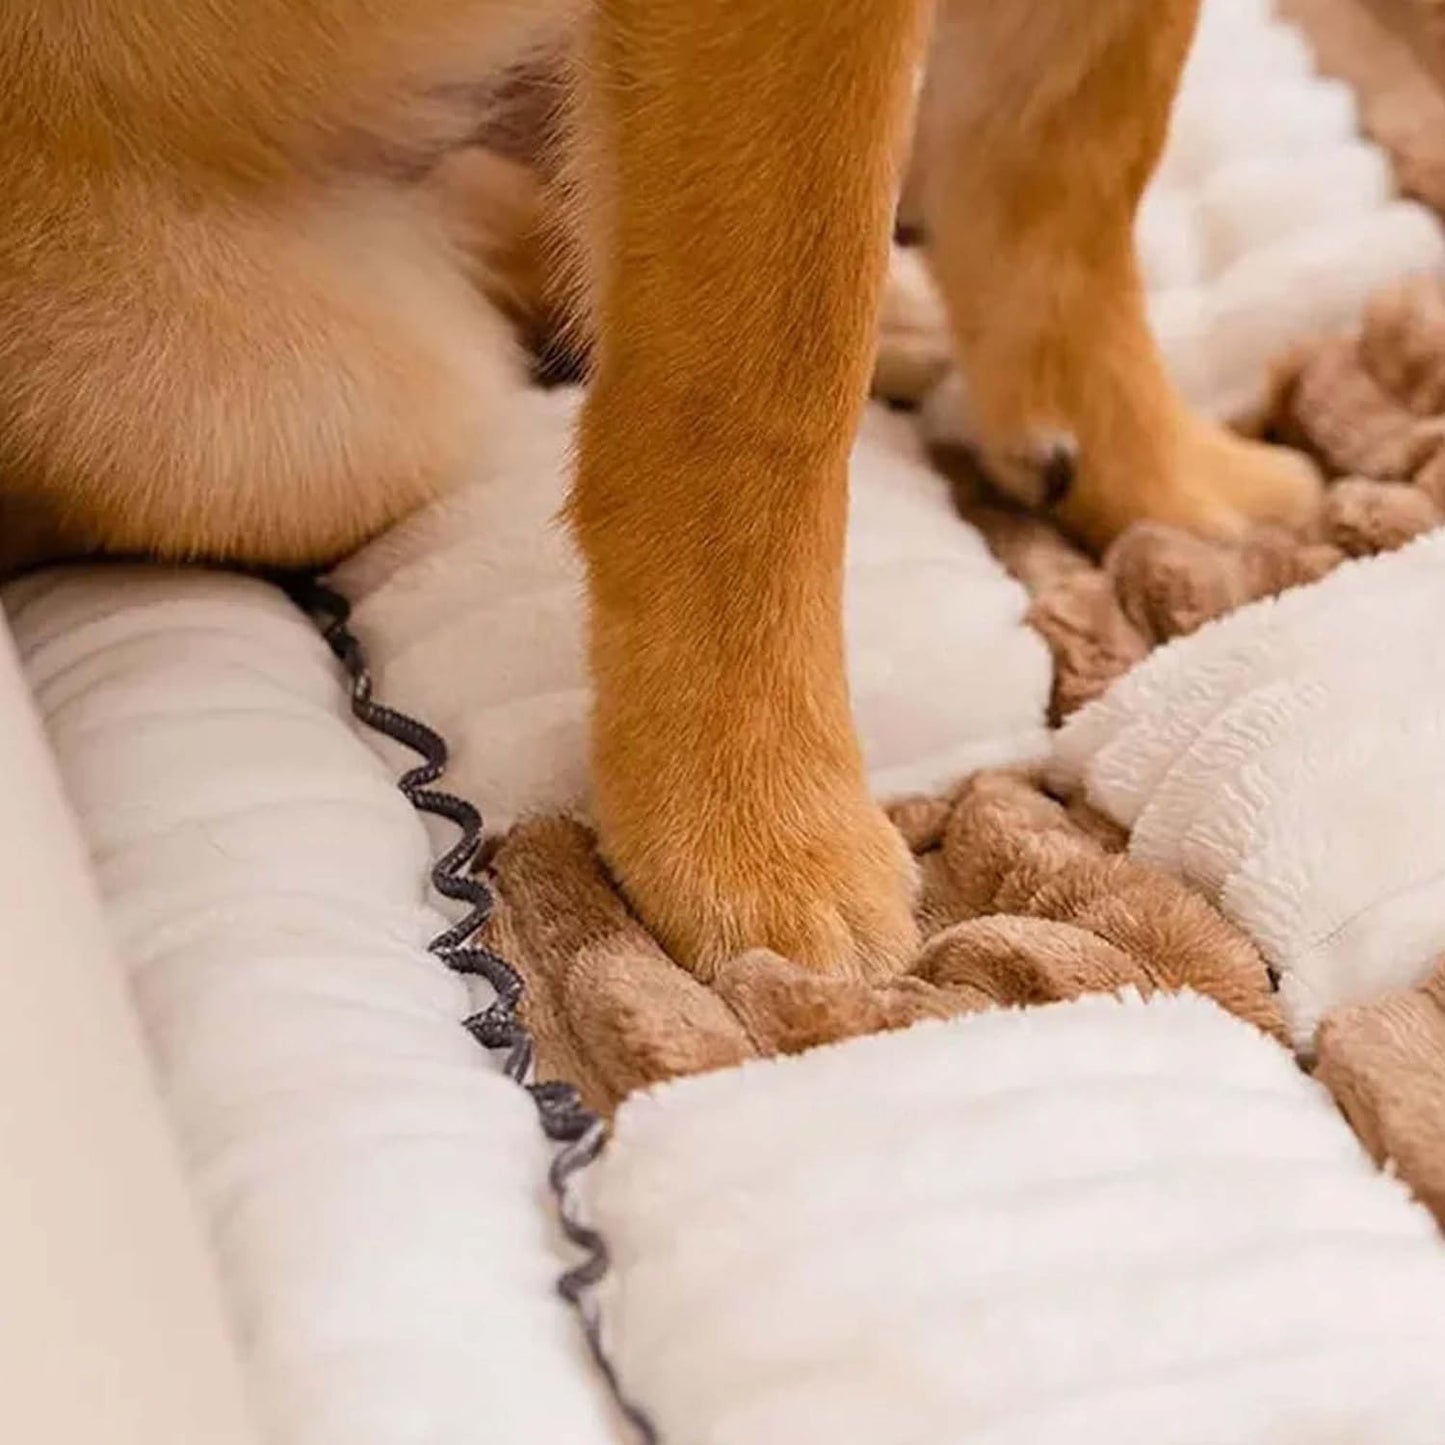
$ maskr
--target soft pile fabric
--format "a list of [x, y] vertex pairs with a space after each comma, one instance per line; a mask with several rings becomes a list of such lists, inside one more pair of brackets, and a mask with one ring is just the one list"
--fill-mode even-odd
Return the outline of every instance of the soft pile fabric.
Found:
[[607, 1343], [630, 1390], [647, 1403], [668, 1445], [1032, 1445], [1066, 1441], [1134, 1445], [1438, 1445], [1445, 1416], [1445, 1251], [1428, 1215], [1374, 1168], [1322, 1089], [1299, 1073], [1287, 1052], [1201, 998], [1092, 999], [1027, 1011], [993, 1012], [681, 1082], [631, 1100], [618, 1112], [614, 1142], [588, 1181], [590, 1213], [612, 1242], [615, 1268], [601, 1291]]
[[0, 818], [0, 904], [4, 951], [0, 969], [0, 1186], [0, 1409], [4, 1439], [58, 1445], [152, 1445], [204, 1441], [208, 1445], [263, 1445], [251, 1421], [215, 1268], [164, 1109], [156, 1098], [149, 1058], [108, 935], [83, 833], [66, 801], [57, 765], [8, 632], [0, 624], [0, 765], [5, 777], [4, 811]]
[[[1257, 414], [1269, 404], [1279, 349], [1345, 322], [1381, 282], [1445, 268], [1445, 233], [1427, 208], [1397, 199], [1388, 158], [1356, 134], [1358, 119], [1349, 87], [1313, 76], [1308, 47], [1294, 28], [1274, 21], [1264, 0], [1208, 0], [1164, 163], [1144, 205], [1139, 236], [1155, 325], [1177, 379], [1196, 404], [1223, 415]], [[575, 394], [533, 392], [518, 402], [512, 426], [472, 484], [399, 527], [343, 566], [336, 582], [358, 604], [357, 623], [389, 696], [432, 719], [456, 740], [455, 778], [463, 793], [484, 800], [496, 827], [536, 810], [586, 811], [586, 698], [580, 568], [555, 520], [564, 495]], [[1038, 757], [1049, 681], [1046, 659], [1022, 619], [1028, 603], [956, 520], [906, 421], [874, 409], [854, 455], [846, 630], [855, 710], [874, 787], [883, 796], [941, 789], [965, 771]], [[889, 331], [899, 390], [916, 391], [937, 358], [921, 316], [929, 306], [916, 258], [896, 255], [906, 306]], [[934, 440], [960, 435], [947, 380], [928, 408]], [[1115, 673], [1143, 653], [1121, 633]], [[1059, 676], [1053, 681], [1054, 701], [1081, 702]]]
[[[966, 1011], [1130, 984], [1210, 987], [1244, 1019], [1197, 995], [1102, 997], [1052, 1008], [990, 1011], [674, 1083], [622, 1105], [615, 1142], [580, 1200], [615, 1250], [602, 1318], [625, 1385], [673, 1444], [838, 1441], [1101, 1439], [1168, 1445], [1436, 1444], [1444, 1413], [1445, 1245], [1261, 1024], [1279, 1027], [1257, 953], [1201, 900], [1116, 853], [1117, 831], [1010, 778], [984, 777], [947, 809], [914, 803], [898, 819], [936, 868], [934, 964], [920, 991]], [[503, 1080], [462, 1027], [467, 991], [423, 947], [444, 920], [425, 895], [426, 834], [348, 720], [342, 679], [308, 623], [262, 583], [198, 573], [99, 567], [52, 573], [11, 587], [4, 598], [99, 885], [178, 1141], [206, 1221], [267, 1435], [286, 1445], [467, 1445], [476, 1440], [618, 1445], [624, 1440], [554, 1285], [564, 1264], [545, 1187], [548, 1154], [527, 1096]], [[770, 1048], [826, 1037], [827, 995], [741, 959], [735, 1019], [754, 1048], [771, 1000], [791, 1006]], [[615, 899], [598, 880], [583, 907], [527, 908], [531, 928], [625, 932]]]
[[310, 623], [262, 583], [197, 572], [95, 568], [37, 576], [6, 589], [5, 606], [100, 887], [113, 941], [150, 1045], [155, 1075], [208, 1229], [266, 1438], [281, 1445], [467, 1445], [482, 1434], [499, 1445], [601, 1445], [616, 1438], [555, 1279], [569, 1259], [555, 1239], [543, 1181], [549, 1156], [528, 1097], [504, 1079], [459, 1023], [472, 1009], [465, 986], [423, 947], [446, 922], [426, 898], [427, 836], [384, 765], [352, 730], [337, 669]]
[[1442, 960], [1420, 987], [1383, 994], [1366, 1003], [1335, 1010], [1325, 1020], [1319, 1034], [1317, 1076], [1328, 1085], [1363, 1141], [1382, 1164], [1395, 1167], [1445, 1228], [1445, 964]]
[[1347, 84], [1315, 74], [1312, 51], [1295, 29], [1275, 19], [1269, 0], [1207, 0], [1180, 91], [1165, 154], [1141, 212], [1139, 237], [1154, 327], [1176, 381], [1194, 405], [1229, 420], [1249, 415], [1265, 401], [1271, 363], [1297, 337], [1348, 322], [1371, 292], [1399, 276], [1445, 268], [1445, 239], [1438, 220], [1427, 208], [1399, 198], [1388, 155], [1361, 139], [1355, 96]]
[[514, 829], [492, 862], [500, 906], [486, 939], [521, 972], [527, 984], [524, 1013], [538, 1043], [538, 1075], [577, 1083], [592, 1106], [608, 1113], [634, 1090], [657, 1082], [916, 1022], [1003, 1006], [1038, 1004], [1095, 992], [1194, 989], [1272, 1034], [1284, 1032], [1267, 973], [1258, 952], [1212, 908], [1172, 878], [1117, 853], [1122, 837], [1085, 812], [1067, 810], [1021, 777], [983, 773], [970, 780], [950, 799], [916, 800], [896, 806], [893, 816], [915, 850], [925, 882], [918, 914], [924, 945], [906, 973], [878, 986], [809, 972], [772, 953], [754, 952], [734, 960], [706, 987], [670, 960], [612, 890], [585, 829], [563, 820], [538, 820]]
[[1445, 944], [1445, 831], [1433, 826], [1430, 802], [1445, 785], [1445, 532], [1435, 532], [1395, 554], [1353, 562], [1316, 585], [1247, 607], [1156, 653], [1068, 723], [1060, 736], [1053, 775], [1131, 832], [1129, 853], [1188, 880], [1253, 937], [1281, 978], [1281, 994], [1296, 1042], [1307, 1047], [1326, 1009], [1419, 980]]

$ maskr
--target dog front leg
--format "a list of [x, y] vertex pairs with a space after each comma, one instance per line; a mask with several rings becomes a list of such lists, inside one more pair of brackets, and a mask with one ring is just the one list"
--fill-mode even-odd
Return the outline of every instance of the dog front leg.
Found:
[[911, 864], [902, 842], [869, 797], [850, 715], [843, 659], [841, 600], [849, 451], [865, 396], [902, 132], [925, 19], [923, 0], [602, 0], [595, 8], [584, 73], [581, 173], [587, 186], [598, 353], [570, 515], [587, 562], [590, 589], [595, 801], [606, 853], [639, 910], [673, 952], [702, 976], [742, 949], [766, 946], [807, 964], [875, 975], [897, 968], [912, 947]]

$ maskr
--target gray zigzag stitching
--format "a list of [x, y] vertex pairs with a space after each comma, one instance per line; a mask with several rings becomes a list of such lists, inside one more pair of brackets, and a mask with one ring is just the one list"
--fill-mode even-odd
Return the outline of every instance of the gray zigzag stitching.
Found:
[[464, 1020], [462, 1025], [487, 1050], [505, 1051], [504, 1074], [530, 1093], [545, 1137], [560, 1146], [549, 1169], [549, 1182], [566, 1238], [584, 1254], [581, 1262], [560, 1277], [557, 1288], [578, 1314], [591, 1354], [624, 1417], [634, 1426], [643, 1445], [660, 1445], [658, 1432], [643, 1410], [627, 1398], [603, 1345], [595, 1290], [611, 1265], [604, 1236], [579, 1218], [570, 1183], [598, 1157], [608, 1136], [603, 1120], [583, 1105], [576, 1087], [561, 1082], [529, 1083], [535, 1045], [518, 1012], [525, 985], [515, 969], [492, 950], [466, 942], [484, 926], [496, 903], [490, 886], [471, 870], [482, 843], [483, 815], [469, 801], [433, 787], [446, 771], [449, 749], [440, 734], [414, 718], [375, 701], [365, 652], [349, 625], [349, 601], [313, 577], [288, 574], [274, 579], [312, 620], [348, 675], [352, 712], [362, 724], [416, 752], [424, 761], [398, 778], [397, 787], [417, 811], [446, 819], [459, 829], [459, 839], [432, 865], [431, 883], [440, 895], [468, 905], [466, 916], [428, 942], [428, 950], [456, 973], [486, 979], [497, 996], [485, 1010]]

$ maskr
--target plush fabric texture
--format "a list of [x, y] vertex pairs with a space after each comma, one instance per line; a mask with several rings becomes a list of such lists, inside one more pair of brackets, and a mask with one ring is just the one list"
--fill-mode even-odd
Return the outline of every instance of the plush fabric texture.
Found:
[[1176, 381], [1196, 406], [1229, 420], [1250, 416], [1266, 398], [1271, 364], [1278, 353], [1300, 336], [1349, 322], [1372, 290], [1417, 271], [1445, 269], [1445, 238], [1435, 214], [1399, 197], [1388, 155], [1361, 138], [1356, 97], [1347, 84], [1315, 74], [1313, 53], [1296, 29], [1276, 19], [1270, 0], [1211, 0], [1202, 8], [1199, 36], [1187, 66], [1162, 164], [1141, 211], [1140, 238], [1154, 326]]
[[1326, 1017], [1319, 1033], [1317, 1075], [1332, 1092], [1354, 1127], [1379, 1162], [1392, 1166], [1445, 1228], [1445, 965], [1442, 961], [1420, 987], [1383, 994], [1366, 1003], [1334, 1011]]
[[[581, 567], [556, 519], [565, 495], [577, 392], [529, 392], [513, 419], [515, 428], [486, 474], [401, 525], [345, 563], [333, 580], [355, 604], [354, 619], [382, 689], [400, 706], [429, 719], [454, 741], [453, 783], [460, 793], [484, 801], [490, 823], [499, 828], [532, 811], [587, 809], [587, 696]], [[976, 534], [958, 524], [946, 483], [928, 465], [909, 419], [872, 408], [854, 454], [845, 597], [849, 674], [856, 717], [873, 786], [883, 796], [938, 789], [970, 770], [1040, 758], [1046, 749], [1045, 714], [1050, 669], [1047, 651], [1024, 621], [1028, 597], [999, 567]]]
[[[1280, 1002], [1370, 1148], [1433, 1202], [1435, 1078], [1417, 1045], [1433, 1035], [1419, 995], [1380, 1002], [1380, 989], [1423, 979], [1437, 951], [1428, 809], [1444, 754], [1430, 714], [1445, 531], [1384, 557], [1348, 560], [1343, 539], [1251, 539], [1231, 553], [1250, 586], [1282, 587], [1314, 547], [1327, 579], [1241, 611], [1157, 649], [1072, 726], [1059, 756], [1096, 807], [1050, 797], [1024, 777], [985, 773], [952, 794], [900, 802], [894, 815], [923, 860], [927, 946], [908, 975], [877, 991], [841, 989], [764, 955], [741, 958], [711, 992], [666, 961], [611, 889], [580, 824], [538, 820], [514, 831], [491, 860], [503, 896], [495, 937], [526, 973], [543, 1057], [618, 1115], [617, 1168], [594, 1202], [619, 1251], [605, 1315], [627, 1384], [679, 1439], [788, 1439], [792, 1408], [881, 1440], [898, 1411], [939, 1408], [982, 1441], [1026, 1439], [1037, 1426], [1166, 1441], [1437, 1441], [1441, 1408], [1416, 1361], [1438, 1358], [1433, 1245], [1278, 1043]], [[6, 597], [213, 1237], [257, 1394], [276, 1438], [318, 1444], [471, 1439], [482, 1417], [504, 1438], [616, 1439], [552, 1282], [562, 1266], [541, 1190], [546, 1156], [526, 1099], [502, 1082], [458, 1025], [474, 1001], [422, 948], [441, 920], [423, 896], [427, 838], [346, 722], [339, 679], [308, 625], [258, 582], [117, 567], [30, 578]], [[1419, 360], [1423, 294], [1379, 306], [1350, 346], [1303, 353], [1280, 402], [1321, 455], [1377, 437], [1401, 472], [1390, 496], [1426, 495], [1436, 456], [1414, 431], [1431, 370]], [[822, 1327], [856, 1301], [793, 1322], [808, 1392], [779, 1391], [732, 1322], [776, 1304], [780, 1260], [806, 1282], [832, 1278], [840, 1236], [892, 1325], [873, 1332], [867, 1370]], [[1099, 569], [1030, 522], [1001, 512], [983, 530], [1039, 603], [1043, 574], [1089, 584], [1127, 622], [1136, 662], [1172, 625], [1164, 602], [1126, 608], [1128, 567]], [[1191, 1249], [1162, 1295], [1114, 1265], [1049, 1303], [1048, 1289], [1000, 1285], [1040, 1260], [1106, 1259], [1166, 1215]], [[1029, 1212], [1011, 1195], [993, 1218], [970, 1195], [937, 1211], [905, 1193], [906, 1232], [868, 1226], [913, 1158], [1040, 1184]], [[1065, 1111], [1036, 1134], [1022, 1115], [976, 1141], [958, 1120], [973, 1062]], [[681, 1250], [726, 1233], [702, 1211], [711, 1198], [765, 1254], [728, 1256], [727, 1286], [769, 1285], [701, 1307]], [[899, 1114], [877, 1113], [875, 1142], [850, 1153], [882, 1077], [933, 1079]], [[1333, 425], [1365, 370], [1394, 425]], [[1215, 1135], [1246, 1156], [1190, 1155], [1214, 1110], [1167, 1070], [1187, 1065], [1219, 1105]], [[1164, 1171], [1139, 1194], [1094, 1191], [1098, 1159]], [[650, 1221], [663, 1180], [691, 1193], [676, 1245]], [[1077, 1043], [1050, 1034], [1036, 1005], [1083, 994]], [[1177, 1220], [1256, 1223], [1237, 1256]], [[686, 1136], [656, 1133], [656, 1156], [627, 1141], [630, 1117], [677, 1117]], [[1090, 1091], [1072, 1071], [1076, 1057], [1123, 1069], [1127, 1082]], [[683, 1312], [716, 1377], [650, 1341], [683, 1337]], [[917, 1262], [954, 1292], [913, 1313]], [[811, 1227], [834, 1194], [859, 1211], [840, 1233]], [[1276, 1120], [1271, 1090], [1226, 1037], [1302, 1103]], [[1071, 1147], [1106, 1150], [1058, 1177], [1041, 1172]], [[1349, 1181], [1301, 1144], [1318, 1126]], [[921, 1027], [817, 1050], [811, 1045], [922, 1021]], [[1020, 1414], [1023, 1377], [1056, 1382]], [[958, 1273], [993, 1258], [1020, 1261], [1002, 1276]], [[1234, 747], [1250, 788], [1220, 786]], [[930, 1043], [956, 1029], [963, 1043], [941, 1063]], [[1221, 741], [1211, 708], [1249, 723]], [[1248, 930], [1283, 977], [1278, 1000]], [[1189, 768], [1158, 767], [1182, 742]], [[970, 1119], [1004, 1108], [984, 1091]], [[1206, 1039], [1174, 1024], [1207, 1016]]]
[[1151, 655], [1099, 700], [1073, 716], [1060, 735], [1053, 770], [1056, 786], [1081, 788], [1090, 803], [1131, 831], [1129, 853], [1190, 881], [1256, 940], [1281, 979], [1281, 995], [1296, 1043], [1307, 1047], [1326, 1009], [1418, 981], [1445, 944], [1445, 835], [1422, 804], [1445, 786], [1445, 635], [1438, 623], [1445, 605], [1445, 531], [1436, 531], [1394, 554], [1351, 562], [1320, 583], [1242, 609]]
[[1234, 541], [1205, 540], [1171, 527], [1139, 524], [1124, 534], [1100, 563], [1085, 555], [1044, 522], [980, 496], [960, 459], [943, 456], [941, 464], [958, 467], [960, 510], [991, 543], [997, 555], [1031, 591], [1028, 619], [1048, 643], [1055, 664], [1048, 716], [1055, 725], [1103, 694], [1156, 646], [1185, 636], [1238, 607], [1323, 578], [1348, 559], [1391, 551], [1440, 525], [1441, 511], [1424, 488], [1360, 478], [1341, 479], [1329, 488], [1316, 526], [1302, 534], [1262, 527]]
[[919, 911], [925, 943], [907, 974], [877, 987], [812, 973], [763, 951], [737, 958], [707, 987], [672, 962], [612, 891], [586, 830], [562, 819], [521, 824], [504, 842], [492, 864], [501, 906], [486, 937], [526, 978], [525, 1016], [538, 1044], [538, 1076], [573, 1081], [593, 1106], [608, 1113], [634, 1090], [672, 1077], [730, 1066], [756, 1056], [797, 1052], [842, 1038], [990, 1008], [1049, 1002], [1091, 992], [1196, 989], [1263, 1029], [1282, 1035], [1282, 1023], [1263, 962], [1248, 941], [1179, 882], [1117, 853], [1121, 837], [1094, 819], [1071, 813], [1021, 777], [986, 773], [975, 776], [952, 799], [903, 803], [893, 811], [919, 857], [925, 883]]
[[[961, 506], [1034, 597], [1030, 618], [1049, 639], [1056, 664], [1052, 714], [1058, 720], [1107, 693], [1107, 698], [1071, 721], [1061, 740], [1055, 783], [1085, 788], [1090, 801], [1133, 832], [1130, 853], [1192, 881], [1257, 941], [1278, 971], [1296, 1041], [1307, 1048], [1326, 1009], [1416, 981], [1444, 940], [1445, 898], [1431, 894], [1432, 835], [1405, 815], [1437, 773], [1439, 647], [1440, 563], [1445, 496], [1445, 287], [1424, 279], [1392, 288], [1371, 301], [1358, 328], [1299, 349], [1280, 376], [1273, 427], [1312, 452], [1335, 478], [1316, 526], [1302, 536], [1267, 530], [1229, 544], [1204, 542], [1163, 527], [1135, 528], [1096, 567], [1043, 524], [989, 503], [958, 466]], [[1348, 561], [1398, 549], [1419, 537], [1398, 559], [1355, 563], [1320, 585], [1238, 613], [1234, 609], [1325, 577]], [[1311, 855], [1304, 842], [1319, 829], [1327, 840]], [[1176, 642], [1138, 666], [1152, 647]]]
[[310, 623], [269, 587], [233, 576], [136, 568], [92, 568], [38, 575], [6, 589], [5, 606], [101, 891], [114, 947], [149, 1044], [156, 1080], [206, 1223], [266, 1439], [285, 1445], [473, 1445], [480, 1431], [499, 1445], [601, 1445], [617, 1438], [555, 1280], [570, 1258], [555, 1239], [543, 1183], [549, 1156], [528, 1097], [504, 1079], [459, 1022], [473, 1007], [466, 988], [423, 945], [446, 921], [425, 896], [430, 841], [384, 765], [352, 729], [337, 668]]
[[[1119, 830], [1012, 777], [983, 776], [947, 806], [916, 801], [898, 819], [934, 871], [931, 958], [917, 990], [970, 1015], [766, 1062], [748, 1055], [830, 1036], [830, 998], [758, 958], [739, 960], [731, 1002], [712, 1004], [711, 1027], [744, 1042], [712, 1060], [745, 1064], [632, 1095], [581, 1205], [615, 1250], [602, 1319], [625, 1385], [675, 1444], [902, 1440], [1141, 1439], [1154, 1445], [1435, 1444], [1444, 1410], [1445, 1246], [1281, 1046], [1245, 1018], [1278, 1027], [1258, 955], [1199, 898], [1118, 853]], [[432, 843], [348, 721], [342, 679], [308, 623], [260, 582], [159, 569], [86, 568], [29, 578], [5, 598], [149, 1043], [158, 1085], [206, 1220], [268, 1438], [301, 1445], [555, 1441], [624, 1442], [554, 1287], [563, 1264], [543, 1183], [549, 1158], [527, 1096], [502, 1080], [458, 1022], [475, 1004], [423, 945], [443, 921], [423, 889]], [[534, 851], [524, 925], [603, 944], [632, 926], [600, 879], [586, 895], [567, 894], [559, 848], [597, 871], [580, 829], [556, 822], [518, 831], [507, 848]], [[1085, 987], [1110, 994], [1039, 1010], [982, 1006], [1050, 1000]], [[1183, 981], [1211, 989], [1245, 1019], [1198, 995], [1161, 992]]]
[[614, 1270], [600, 1293], [608, 1345], [631, 1391], [646, 1402], [668, 1445], [857, 1445], [1136, 1442], [1165, 1445], [1438, 1445], [1445, 1408], [1445, 1250], [1428, 1217], [1395, 1181], [1376, 1173], [1325, 1091], [1299, 1073], [1287, 1052], [1202, 998], [1096, 998], [1024, 1011], [995, 1011], [692, 1079], [632, 1098], [618, 1113], [614, 1140], [588, 1181], [589, 1212], [614, 1244]]

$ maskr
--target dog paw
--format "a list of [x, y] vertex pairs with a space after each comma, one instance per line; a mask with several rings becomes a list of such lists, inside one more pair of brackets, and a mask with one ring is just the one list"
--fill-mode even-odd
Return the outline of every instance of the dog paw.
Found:
[[1247, 439], [1183, 411], [1175, 418], [1171, 443], [1151, 469], [1125, 476], [1122, 463], [1110, 463], [1106, 445], [1097, 445], [1059, 501], [1055, 512], [1064, 527], [1101, 549], [1136, 522], [1164, 523], [1216, 540], [1237, 540], [1260, 523], [1300, 529], [1318, 513], [1322, 495], [1322, 478], [1309, 458], [1292, 450]]
[[599, 787], [610, 803], [601, 809], [603, 852], [631, 903], [673, 957], [706, 982], [727, 962], [748, 950], [766, 949], [804, 967], [862, 981], [880, 981], [902, 972], [918, 945], [913, 911], [917, 871], [902, 836], [857, 787], [779, 789], [777, 774], [762, 773], [740, 787], [651, 790], [636, 771], [622, 789]]
[[1235, 532], [1256, 524], [1272, 524], [1302, 528], [1316, 516], [1322, 497], [1322, 476], [1312, 461], [1301, 452], [1245, 438], [1194, 416], [1188, 419], [1181, 436], [1177, 464], [1178, 485], [1185, 497], [1198, 499], [1197, 506], [1208, 508], [1219, 526]]
[[940, 413], [931, 401], [924, 414], [932, 433], [957, 447], [961, 436], [993, 488], [1025, 507], [1050, 514], [1066, 531], [1101, 552], [1135, 522], [1168, 524], [1210, 539], [1236, 540], [1259, 524], [1303, 528], [1318, 515], [1323, 493], [1321, 474], [1304, 453], [1244, 438], [1173, 403], [1127, 427], [1038, 425], [989, 434], [968, 412], [965, 392], [957, 385], [935, 394], [948, 400], [948, 410]]
[[1139, 307], [1124, 294], [1114, 306], [1091, 305], [1077, 318], [1025, 310], [1032, 324], [1010, 321], [1007, 306], [959, 343], [960, 375], [931, 396], [924, 410], [925, 435], [936, 445], [967, 448], [992, 486], [1025, 507], [1046, 511], [1077, 539], [1100, 551], [1137, 521], [1167, 524], [1215, 539], [1236, 539], [1258, 523], [1301, 527], [1317, 512], [1322, 494], [1321, 475], [1304, 455], [1244, 438], [1194, 412], [1172, 386]]

